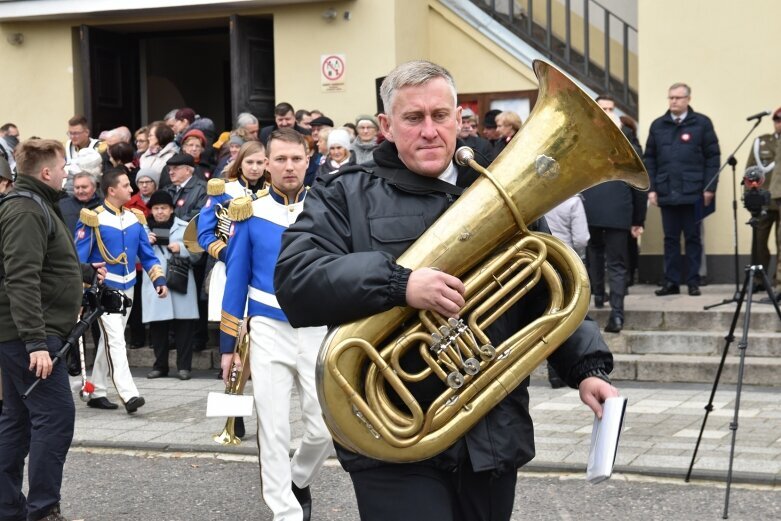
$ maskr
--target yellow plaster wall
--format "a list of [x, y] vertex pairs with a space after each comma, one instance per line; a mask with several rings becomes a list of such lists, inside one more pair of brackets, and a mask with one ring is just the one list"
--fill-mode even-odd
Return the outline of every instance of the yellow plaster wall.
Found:
[[442, 7], [436, 2], [431, 2], [428, 17], [429, 34], [428, 43], [428, 59], [445, 66], [454, 77], [459, 91], [472, 93], [529, 90], [536, 89], [538, 85], [533, 71], [487, 38], [462, 21], [450, 11]]
[[[74, 104], [74, 82], [72, 48], [72, 37], [70, 25], [62, 22], [40, 22], [36, 23], [0, 23], [0, 63], [2, 67], [2, 80], [0, 84], [0, 124], [12, 122], [18, 125], [22, 138], [36, 136], [64, 140], [68, 119], [73, 116]], [[23, 33], [25, 42], [19, 46], [12, 46], [7, 41], [7, 36], [14, 33]]]
[[[773, 49], [777, 48], [777, 20], [781, 18], [781, 3], [774, 0], [755, 0], [738, 4], [728, 0], [640, 0], [638, 10], [640, 67], [639, 72], [640, 139], [644, 145], [650, 124], [667, 110], [667, 88], [676, 81], [687, 82], [692, 88], [691, 107], [712, 119], [721, 146], [722, 164], [751, 127], [745, 118], [757, 112], [781, 106], [781, 95], [778, 90], [781, 80], [781, 69], [772, 65]], [[733, 252], [732, 195], [732, 175], [728, 167], [721, 175], [717, 195], [717, 212], [705, 220], [706, 253], [729, 254]], [[642, 253], [663, 253], [660, 214], [658, 208], [652, 207], [649, 211], [646, 233], [643, 238]], [[753, 137], [773, 130], [772, 121], [766, 117], [761, 126], [736, 154], [738, 184], [743, 173]], [[744, 223], [750, 218], [738, 200], [739, 251], [744, 255], [750, 252], [751, 229]]]

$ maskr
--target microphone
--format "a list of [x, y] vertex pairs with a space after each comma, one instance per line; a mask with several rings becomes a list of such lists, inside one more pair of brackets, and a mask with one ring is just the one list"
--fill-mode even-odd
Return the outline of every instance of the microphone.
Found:
[[772, 113], [771, 111], [767, 110], [760, 112], [751, 116], [747, 117], [746, 120], [749, 121], [760, 119], [765, 116], [771, 115]]

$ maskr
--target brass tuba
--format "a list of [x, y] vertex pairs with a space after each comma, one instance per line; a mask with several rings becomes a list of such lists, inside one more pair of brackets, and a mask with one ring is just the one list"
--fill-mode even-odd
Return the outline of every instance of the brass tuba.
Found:
[[[334, 439], [347, 448], [370, 457], [391, 462], [419, 461], [434, 456], [455, 443], [570, 336], [586, 316], [590, 294], [587, 273], [578, 256], [560, 241], [547, 234], [529, 232], [526, 226], [569, 197], [591, 186], [608, 180], [622, 180], [637, 188], [648, 189], [648, 178], [642, 162], [624, 135], [595, 102], [562, 73], [546, 62], [534, 61], [534, 69], [540, 83], [539, 97], [527, 122], [487, 171], [470, 159], [470, 149], [457, 151], [457, 159], [477, 169], [482, 175], [396, 262], [409, 268], [433, 267], [463, 279], [466, 287], [465, 304], [458, 319], [443, 317], [435, 313], [399, 307], [333, 329], [324, 341], [317, 359], [317, 391], [325, 419]], [[540, 282], [548, 286], [550, 299], [543, 314], [501, 344], [494, 346], [484, 330]], [[441, 393], [428, 404], [421, 404], [409, 388], [428, 378], [441, 379]], [[423, 359], [422, 369], [414, 372], [400, 362], [407, 356], [416, 356], [413, 350]]]

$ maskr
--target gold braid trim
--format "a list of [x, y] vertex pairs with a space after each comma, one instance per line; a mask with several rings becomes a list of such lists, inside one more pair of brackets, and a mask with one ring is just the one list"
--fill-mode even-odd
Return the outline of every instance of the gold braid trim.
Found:
[[215, 259], [219, 259], [219, 253], [227, 247], [226, 243], [221, 240], [216, 240], [209, 245], [208, 250], [209, 255]]
[[144, 214], [141, 210], [135, 208], [131, 208], [132, 213], [135, 215], [138, 220], [140, 224], [146, 226], [147, 224], [146, 216]]
[[221, 195], [225, 193], [225, 180], [217, 178], [215, 179], [210, 179], [207, 184], [207, 195], [212, 196], [216, 196]]
[[160, 265], [155, 265], [149, 270], [148, 274], [150, 278], [151, 281], [153, 282], [160, 278], [164, 276], [162, 269]]
[[102, 240], [99, 227], [95, 227], [94, 232], [101, 256], [107, 264], [121, 264], [127, 266], [128, 264], [128, 260], [126, 252], [122, 252], [115, 258], [108, 250]]
[[228, 215], [232, 221], [243, 221], [248, 219], [253, 215], [252, 202], [251, 198], [246, 196], [233, 199], [230, 204]]
[[99, 224], [98, 216], [96, 212], [87, 208], [82, 208], [79, 215], [79, 220], [87, 226], [93, 228], [98, 228]]
[[239, 318], [232, 315], [224, 311], [221, 312], [220, 330], [225, 333], [233, 337], [237, 337], [239, 332], [241, 322]]

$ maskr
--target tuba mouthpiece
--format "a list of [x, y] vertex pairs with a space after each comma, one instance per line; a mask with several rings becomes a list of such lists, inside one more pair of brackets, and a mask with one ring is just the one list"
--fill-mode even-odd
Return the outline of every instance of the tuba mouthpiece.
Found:
[[457, 163], [461, 166], [468, 166], [469, 161], [475, 159], [474, 152], [470, 147], [466, 146], [462, 146], [456, 150], [455, 157]]

